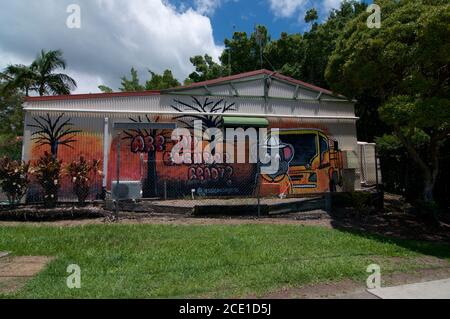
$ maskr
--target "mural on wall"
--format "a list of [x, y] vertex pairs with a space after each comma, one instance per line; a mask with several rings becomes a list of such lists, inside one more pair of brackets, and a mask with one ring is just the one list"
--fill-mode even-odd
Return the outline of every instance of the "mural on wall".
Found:
[[[211, 100], [206, 97], [202, 104], [196, 97], [192, 96], [193, 101], [192, 105], [176, 99], [173, 101], [186, 108], [183, 110], [179, 107], [172, 104], [171, 107], [178, 112], [182, 113], [187, 112], [195, 112], [200, 114], [198, 115], [194, 114], [184, 115], [174, 117], [174, 119], [182, 123], [189, 129], [194, 129], [193, 120], [201, 120], [203, 124], [203, 129], [214, 128], [219, 128], [222, 123], [222, 119], [221, 114], [231, 111], [236, 111], [235, 107], [235, 103], [229, 103], [223, 99], [216, 101]], [[207, 113], [215, 113], [218, 115], [212, 115]]]
[[[167, 144], [171, 144], [171, 131], [167, 130], [151, 129], [132, 129], [124, 132], [125, 137], [122, 139], [130, 141], [130, 152], [137, 154], [147, 154], [147, 177], [143, 186], [143, 197], [156, 197], [158, 194], [158, 189], [157, 184], [158, 180], [157, 159], [157, 153], [165, 151]], [[140, 116], [136, 118], [128, 118], [135, 123], [154, 123], [159, 122], [160, 117], [156, 117], [153, 121], [147, 114], [144, 119]]]
[[37, 130], [30, 135], [32, 136], [31, 140], [35, 142], [39, 148], [40, 147], [46, 145], [50, 146], [50, 152], [53, 157], [56, 158], [58, 154], [58, 150], [60, 145], [68, 147], [73, 149], [72, 143], [76, 142], [75, 135], [82, 131], [73, 129], [73, 125], [70, 118], [62, 120], [65, 114], [63, 113], [58, 116], [54, 120], [47, 112], [46, 117], [42, 116], [32, 117], [34, 124], [27, 124], [28, 127], [36, 129]]
[[[184, 191], [190, 192], [191, 189], [196, 189], [197, 193], [202, 196], [213, 195], [247, 195], [252, 194], [255, 188], [256, 166], [253, 164], [233, 164], [228, 163], [229, 155], [225, 152], [223, 148], [219, 151], [217, 149], [212, 151], [211, 154], [207, 153], [195, 154], [193, 150], [197, 149], [198, 144], [203, 142], [193, 137], [186, 147], [192, 151], [185, 154], [188, 164], [177, 165], [187, 168], [183, 175], [187, 180]], [[175, 111], [182, 113], [188, 112], [197, 114], [184, 114], [173, 118], [184, 125], [183, 126], [190, 130], [194, 130], [194, 121], [198, 120], [202, 121], [203, 129], [214, 128], [222, 128], [223, 124], [222, 116], [231, 111], [236, 111], [235, 104], [222, 99], [214, 100], [206, 98], [202, 101], [192, 95], [192, 105], [177, 99], [173, 101], [179, 105], [170, 105]], [[170, 152], [168, 151], [164, 156], [164, 162], [167, 167], [177, 166], [170, 160]], [[202, 159], [202, 163], [195, 163], [196, 156]], [[205, 145], [200, 145], [200, 149], [203, 150]]]
[[[25, 144], [26, 149], [24, 151], [29, 160], [35, 162], [46, 152], [50, 153], [52, 157], [62, 161], [64, 167], [72, 161], [77, 160], [82, 156], [90, 160], [97, 160], [102, 158], [102, 136], [93, 132], [79, 129], [80, 127], [86, 127], [86, 120], [75, 117], [67, 117], [65, 113], [52, 114], [51, 112], [41, 115], [32, 116], [26, 126], [30, 131], [30, 143]], [[59, 195], [59, 199], [67, 199], [73, 197], [72, 185], [71, 178], [63, 173], [60, 180], [61, 185]], [[27, 199], [31, 201], [36, 200], [40, 200], [41, 192], [41, 187], [37, 185], [32, 184], [27, 195]], [[94, 196], [101, 192], [101, 184], [97, 181], [93, 183], [91, 193]], [[98, 121], [101, 126], [102, 119]]]
[[[212, 152], [210, 157], [195, 153], [196, 145], [202, 149], [209, 143], [192, 138], [185, 149], [187, 161], [183, 164], [175, 164], [171, 158], [171, 150], [174, 144], [171, 140], [171, 131], [145, 129], [124, 131], [120, 138], [127, 141], [127, 146], [122, 148], [121, 152], [123, 156], [121, 175], [125, 180], [133, 181], [144, 180], [144, 197], [158, 197], [163, 195], [165, 185], [169, 197], [177, 197], [190, 196], [192, 188], [201, 196], [254, 196], [258, 184], [262, 196], [274, 196], [333, 191], [341, 183], [342, 155], [338, 146], [324, 123], [303, 122], [297, 119], [268, 117], [270, 128], [280, 128], [278, 135], [269, 137], [268, 147], [279, 145], [280, 168], [275, 174], [257, 176], [256, 164], [228, 163], [229, 155], [224, 151]], [[48, 146], [53, 155], [66, 162], [82, 155], [89, 159], [103, 158], [102, 131], [96, 129], [102, 127], [103, 121], [101, 117], [93, 119], [88, 124], [85, 117], [67, 118], [62, 114], [34, 116], [28, 127], [33, 128], [31, 133], [35, 148], [30, 159], [36, 159], [44, 150], [41, 146]], [[200, 98], [192, 98], [192, 104], [175, 99], [172, 108], [181, 114], [154, 116], [136, 116], [128, 120], [136, 123], [173, 122], [191, 130], [195, 120], [202, 120], [204, 128], [223, 128], [222, 116], [228, 112], [236, 110], [235, 105], [222, 99]], [[111, 144], [108, 169], [108, 190], [115, 175], [117, 152], [117, 140], [112, 139]], [[67, 194], [71, 193], [71, 185], [67, 183]], [[201, 156], [202, 162], [196, 163], [197, 156]], [[245, 145], [246, 151], [251, 146]]]
[[280, 170], [274, 174], [261, 176], [262, 192], [263, 195], [280, 195], [297, 194], [317, 192], [335, 191], [337, 186], [341, 184], [342, 155], [337, 143], [328, 135], [323, 131], [319, 129], [292, 129], [281, 129], [277, 135], [271, 137], [268, 145], [280, 145]]

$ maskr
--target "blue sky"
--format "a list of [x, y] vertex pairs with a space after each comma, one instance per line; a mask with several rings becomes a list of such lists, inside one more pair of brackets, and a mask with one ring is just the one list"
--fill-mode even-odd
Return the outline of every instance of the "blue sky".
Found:
[[[214, 39], [218, 45], [222, 45], [225, 38], [230, 38], [234, 30], [239, 31], [252, 32], [256, 24], [261, 24], [266, 25], [269, 29], [272, 39], [278, 38], [281, 32], [296, 33], [300, 33], [309, 30], [310, 26], [304, 22], [304, 16], [306, 11], [311, 8], [317, 8], [319, 15], [319, 20], [324, 21], [328, 16], [331, 9], [339, 7], [341, 0], [230, 0], [168, 0], [180, 10], [191, 7], [200, 11], [211, 19]], [[371, 3], [371, 0], [361, 0], [362, 2]]]

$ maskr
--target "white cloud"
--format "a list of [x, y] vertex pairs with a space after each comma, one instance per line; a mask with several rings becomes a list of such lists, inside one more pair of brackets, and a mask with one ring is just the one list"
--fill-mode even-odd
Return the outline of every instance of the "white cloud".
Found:
[[298, 19], [302, 23], [305, 14], [308, 9], [315, 8], [319, 11], [319, 14], [323, 14], [326, 16], [333, 9], [337, 9], [340, 7], [340, 3], [344, 0], [278, 0], [268, 0], [272, 13], [278, 18], [290, 18], [294, 17]]
[[213, 15], [215, 11], [221, 4], [221, 0], [194, 0], [194, 4], [197, 12], [198, 12], [203, 15], [207, 15], [209, 16]]
[[217, 59], [222, 49], [214, 43], [211, 22], [209, 18], [192, 9], [180, 10], [170, 5], [164, 0], [78, 0], [81, 10], [81, 29], [68, 29], [65, 24], [67, 17], [66, 8], [74, 0], [43, 0], [37, 1], [18, 0], [11, 2], [3, 2], [0, 14], [0, 69], [11, 63], [20, 63], [31, 61], [41, 49], [62, 49], [68, 64], [68, 73], [73, 75], [80, 85], [76, 93], [87, 92], [96, 92], [98, 84], [103, 83], [117, 88], [120, 82], [119, 77], [129, 73], [129, 69], [133, 66], [139, 70], [142, 81], [148, 77], [147, 68], [160, 73], [167, 68], [171, 69], [177, 78], [183, 80], [193, 69], [188, 58], [194, 55], [207, 53]]
[[298, 11], [303, 10], [301, 9], [305, 10], [304, 6], [308, 3], [308, 0], [269, 0], [270, 6], [270, 8], [275, 16], [278, 17], [284, 18], [291, 17], [298, 13]]
[[330, 9], [338, 9], [340, 7], [340, 3], [344, 0], [324, 0], [323, 5], [324, 9], [328, 12], [332, 10]]

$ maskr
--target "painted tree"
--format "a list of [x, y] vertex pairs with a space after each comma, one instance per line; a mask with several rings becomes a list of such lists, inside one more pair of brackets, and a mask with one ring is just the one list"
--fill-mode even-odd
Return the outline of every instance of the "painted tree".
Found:
[[235, 103], [229, 103], [223, 99], [216, 101], [207, 98], [202, 102], [194, 96], [191, 96], [192, 100], [192, 104], [187, 103], [177, 99], [173, 101], [179, 104], [176, 106], [172, 104], [171, 107], [181, 113], [189, 112], [200, 114], [186, 114], [174, 117], [174, 119], [178, 120], [182, 123], [189, 129], [194, 129], [194, 120], [198, 120], [202, 121], [203, 129], [214, 128], [220, 127], [222, 123], [222, 115], [230, 111], [236, 111], [235, 107]]
[[[197, 114], [183, 114], [174, 118], [184, 125], [188, 130], [195, 130], [195, 125], [194, 121], [201, 121], [202, 125], [202, 131], [205, 131], [211, 128], [221, 128], [223, 123], [223, 115], [230, 111], [236, 111], [235, 107], [235, 103], [229, 103], [223, 99], [216, 100], [212, 100], [209, 98], [205, 98], [202, 103], [196, 96], [191, 96], [192, 100], [192, 104], [187, 103], [177, 99], [173, 101], [177, 103], [177, 106], [171, 105], [172, 108], [181, 113], [199, 113]], [[195, 144], [197, 141], [193, 140]]]
[[450, 6], [447, 1], [424, 1], [407, 0], [401, 1], [385, 0], [376, 2], [381, 6], [383, 17], [381, 29], [369, 29], [366, 24], [368, 13], [363, 13], [349, 23], [338, 40], [336, 48], [329, 62], [326, 73], [327, 80], [332, 84], [333, 89], [350, 97], [369, 96], [378, 102], [375, 107], [379, 106], [378, 111], [382, 120], [391, 127], [394, 139], [404, 146], [410, 158], [416, 165], [423, 182], [421, 196], [424, 202], [429, 203], [433, 202], [433, 191], [439, 171], [439, 159], [444, 141], [448, 141], [450, 134], [450, 91], [449, 87], [450, 71]]
[[57, 159], [58, 150], [60, 145], [72, 148], [71, 144], [77, 141], [75, 139], [76, 134], [82, 131], [73, 129], [73, 125], [70, 118], [63, 120], [64, 112], [54, 119], [47, 112], [46, 116], [38, 116], [33, 118], [33, 124], [29, 124], [26, 126], [36, 129], [31, 135], [33, 140], [37, 143], [38, 146], [48, 145], [50, 148], [50, 153], [53, 158]]
[[[135, 153], [144, 153], [148, 154], [147, 167], [148, 171], [147, 178], [147, 184], [144, 188], [145, 193], [144, 194], [145, 197], [154, 197], [158, 195], [157, 184], [158, 176], [156, 166], [156, 156], [158, 152], [162, 152], [166, 149], [166, 144], [171, 141], [171, 133], [169, 130], [151, 129], [132, 129], [130, 130], [124, 131], [125, 137], [122, 139], [130, 141], [131, 151]], [[147, 115], [144, 118], [140, 116], [136, 118], [130, 118], [131, 121], [135, 123], [156, 123], [160, 121], [160, 116], [152, 119]]]

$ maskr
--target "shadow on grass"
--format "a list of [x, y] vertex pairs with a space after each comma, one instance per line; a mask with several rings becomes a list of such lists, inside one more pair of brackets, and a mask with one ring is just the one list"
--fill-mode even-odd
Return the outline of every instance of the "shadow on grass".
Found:
[[385, 242], [393, 243], [399, 246], [421, 254], [427, 255], [450, 260], [450, 228], [446, 225], [437, 225], [428, 223], [413, 215], [407, 214], [382, 214], [370, 216], [357, 217], [353, 216], [351, 217], [339, 214], [333, 214], [331, 224], [333, 228], [369, 239]]

